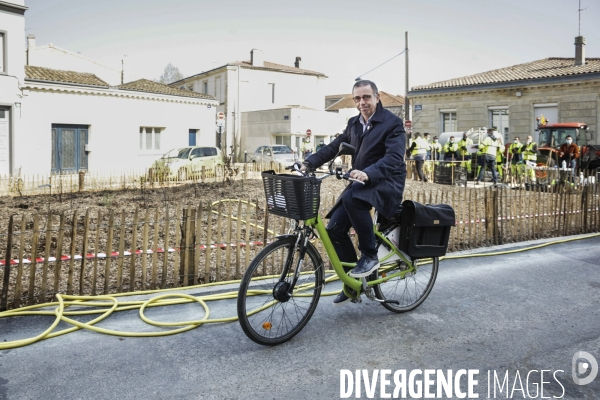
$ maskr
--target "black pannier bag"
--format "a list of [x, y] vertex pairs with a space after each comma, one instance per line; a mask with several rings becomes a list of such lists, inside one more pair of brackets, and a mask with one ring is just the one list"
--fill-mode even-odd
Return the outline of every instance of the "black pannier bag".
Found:
[[413, 259], [445, 256], [447, 249], [451, 227], [455, 226], [455, 213], [452, 207], [446, 204], [424, 205], [414, 201], [406, 200], [402, 204], [401, 225], [400, 232], [399, 249], [406, 253]]

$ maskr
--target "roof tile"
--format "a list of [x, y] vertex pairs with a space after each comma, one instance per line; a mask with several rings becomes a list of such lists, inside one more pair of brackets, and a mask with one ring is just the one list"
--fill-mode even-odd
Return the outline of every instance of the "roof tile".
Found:
[[102, 80], [95, 75], [90, 73], [84, 73], [71, 71], [59, 70], [34, 66], [25, 66], [26, 79], [33, 80], [47, 81], [51, 82], [68, 83], [104, 87], [109, 87], [108, 83]]
[[[382, 103], [383, 107], [398, 107], [404, 104], [404, 96], [395, 96], [383, 91], [379, 91], [380, 99]], [[356, 106], [353, 99], [351, 94], [347, 94], [345, 95], [340, 95], [344, 97], [337, 102], [328, 107], [325, 111], [334, 111], [342, 109], [351, 108], [355, 108]]]
[[117, 86], [119, 89], [139, 91], [162, 94], [179, 96], [199, 98], [209, 99], [214, 100], [215, 97], [195, 92], [172, 87], [164, 84], [146, 79], [142, 79], [122, 84]]
[[553, 57], [485, 72], [463, 77], [412, 87], [411, 91], [457, 87], [520, 81], [587, 74], [600, 72], [600, 58], [587, 58], [584, 65], [578, 66], [574, 65], [574, 58], [559, 58]]

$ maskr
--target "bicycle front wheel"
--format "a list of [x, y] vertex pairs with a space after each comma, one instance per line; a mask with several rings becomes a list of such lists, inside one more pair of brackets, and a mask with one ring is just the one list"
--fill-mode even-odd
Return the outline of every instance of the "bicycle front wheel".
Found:
[[[317, 306], [324, 280], [323, 262], [312, 244], [308, 243], [304, 257], [300, 259], [300, 246], [296, 246], [296, 237], [286, 237], [270, 244], [253, 259], [245, 273], [239, 288], [237, 308], [239, 320], [243, 330], [250, 339], [259, 344], [271, 346], [286, 342], [299, 333], [308, 322]], [[299, 270], [299, 277], [292, 290], [291, 287], [296, 270]]]
[[[377, 298], [385, 300], [396, 300], [400, 304], [386, 303], [381, 303], [385, 308], [394, 312], [401, 313], [414, 310], [427, 298], [433, 287], [436, 279], [439, 266], [439, 261], [438, 257], [433, 257], [431, 261], [415, 260], [415, 269], [403, 275], [398, 276], [380, 284], [374, 286], [374, 290]], [[391, 266], [382, 265], [377, 273], [377, 279], [403, 271], [409, 270], [408, 266], [404, 262], [399, 262]]]

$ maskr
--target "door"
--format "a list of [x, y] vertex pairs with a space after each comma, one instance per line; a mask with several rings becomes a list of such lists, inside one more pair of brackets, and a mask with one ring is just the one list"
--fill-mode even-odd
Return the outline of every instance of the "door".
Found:
[[10, 117], [10, 109], [4, 107], [0, 107], [0, 175], [6, 174], [7, 176], [10, 172], [10, 165], [9, 161], [10, 153], [10, 138], [9, 134], [10, 130], [9, 115]]
[[75, 172], [88, 169], [88, 155], [86, 149], [88, 142], [88, 126], [76, 125], [60, 125], [52, 124], [52, 163], [51, 168], [52, 172]]

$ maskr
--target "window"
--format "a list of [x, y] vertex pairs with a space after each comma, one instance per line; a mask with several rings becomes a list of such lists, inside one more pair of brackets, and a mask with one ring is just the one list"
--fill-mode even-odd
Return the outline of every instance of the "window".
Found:
[[139, 146], [139, 150], [160, 150], [161, 146], [161, 133], [164, 128], [150, 127], [140, 127]]
[[0, 31], [0, 73], [6, 73], [7, 71], [7, 67], [6, 40], [6, 36], [7, 36], [5, 31]]
[[203, 87], [202, 93], [204, 94], [208, 94], [208, 81], [204, 81], [203, 84], [202, 89]]
[[271, 100], [274, 105], [275, 101], [275, 83], [269, 83], [269, 84], [271, 87]]
[[197, 129], [189, 129], [189, 136], [188, 145], [191, 146], [196, 146], [197, 140], [199, 135], [199, 130]]
[[441, 118], [442, 132], [456, 132], [457, 130], [456, 111], [444, 111], [442, 112], [441, 113]]
[[490, 109], [490, 123], [491, 127], [496, 129], [502, 136], [505, 143], [509, 143], [509, 112], [507, 108], [502, 109]]
[[285, 145], [289, 147], [291, 147], [292, 140], [291, 136], [285, 135], [277, 135], [279, 136], [275, 136], [275, 141], [277, 145]]

